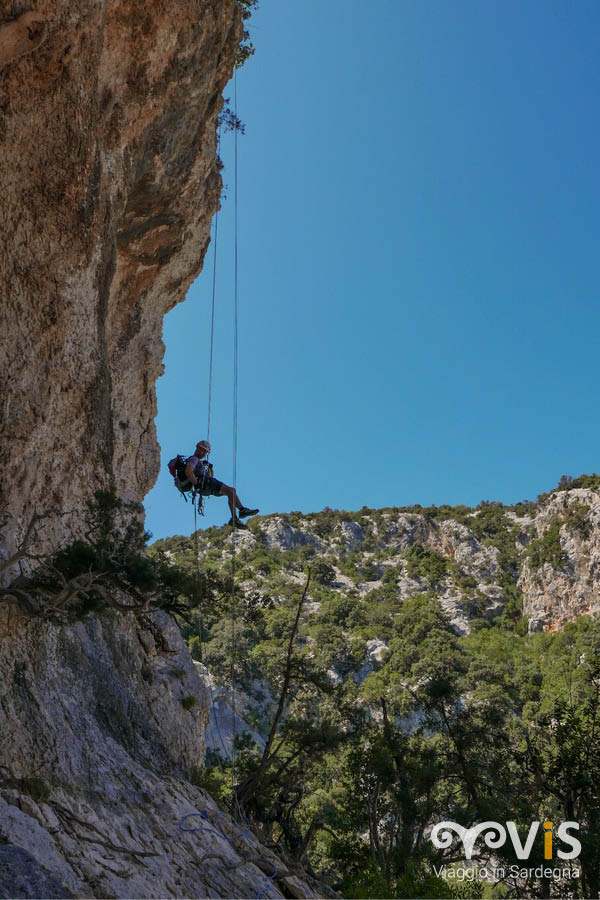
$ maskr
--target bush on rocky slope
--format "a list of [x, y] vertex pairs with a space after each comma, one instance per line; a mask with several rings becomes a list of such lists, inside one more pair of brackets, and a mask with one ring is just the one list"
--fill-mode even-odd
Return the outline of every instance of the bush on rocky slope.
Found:
[[[424, 883], [430, 896], [458, 896], [456, 888], [431, 873], [447, 857], [425, 838], [432, 823], [445, 818], [469, 824], [487, 819], [537, 820], [540, 816], [569, 817], [574, 804], [588, 832], [596, 834], [593, 790], [569, 793], [565, 786], [577, 780], [589, 724], [598, 713], [597, 678], [592, 664], [600, 648], [599, 621], [586, 615], [558, 630], [529, 634], [523, 614], [535, 553], [556, 551], [555, 515], [559, 517], [567, 553], [592, 553], [599, 519], [598, 498], [585, 488], [556, 491], [538, 505], [527, 502], [510, 507], [485, 501], [478, 508], [338, 511], [257, 517], [243, 536], [212, 529], [198, 536], [212, 571], [225, 572], [234, 539], [242, 590], [258, 599], [239, 606], [238, 689], [246, 694], [254, 725], [265, 734], [272, 716], [303, 567], [317, 564], [320, 575], [311, 585], [296, 637], [297, 678], [279, 734], [281, 775], [259, 790], [251, 814], [260, 829], [351, 896], [414, 896]], [[224, 678], [231, 663], [231, 642], [226, 641], [227, 627], [212, 610], [203, 620], [205, 654], [218, 653], [218, 667]], [[248, 775], [261, 754], [249, 733], [240, 744], [240, 767]], [[535, 880], [508, 882], [509, 895], [535, 896], [542, 886]], [[582, 879], [589, 891], [596, 883], [599, 864], [588, 854]], [[230, 777], [229, 761], [224, 757], [206, 775], [224, 785]], [[544, 578], [576, 577], [577, 567], [539, 569]], [[592, 733], [589, 758], [596, 782], [600, 777], [600, 755]], [[570, 739], [565, 728], [545, 727], [544, 721], [576, 724]], [[186, 633], [196, 649], [199, 635], [193, 623]], [[154, 545], [163, 552], [170, 552], [169, 540]], [[326, 741], [321, 728], [326, 724], [333, 729]], [[557, 777], [557, 759], [564, 768], [562, 781]], [[473, 885], [472, 896], [480, 896], [482, 885]]]

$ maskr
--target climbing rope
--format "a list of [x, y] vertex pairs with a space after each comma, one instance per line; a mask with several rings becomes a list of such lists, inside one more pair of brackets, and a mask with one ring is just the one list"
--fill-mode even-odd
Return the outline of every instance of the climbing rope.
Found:
[[[236, 519], [238, 428], [238, 137], [237, 128], [234, 128], [234, 311], [233, 334], [233, 401], [232, 482], [234, 495], [232, 522]], [[234, 526], [231, 544], [231, 600], [230, 607], [231, 629], [231, 656], [230, 673], [232, 728], [231, 773], [232, 811], [236, 806], [235, 790], [236, 770], [236, 722], [235, 669], [237, 650], [237, 636], [236, 632], [237, 602], [235, 579], [236, 573], [236, 534]], [[208, 393], [207, 410], [207, 440], [210, 441], [214, 356], [214, 342], [216, 295], [218, 232], [218, 210], [215, 215], [213, 261]], [[199, 491], [192, 495], [194, 510], [194, 547], [197, 579], [200, 583], [200, 566], [198, 548], [197, 514], [204, 515], [203, 498]], [[237, 70], [234, 72], [234, 114], [237, 122]], [[200, 603], [201, 645], [203, 638], [203, 628], [202, 607]], [[217, 138], [217, 155], [220, 149], [220, 134]]]
[[204, 626], [203, 617], [203, 607], [200, 589], [200, 568], [198, 542], [197, 511], [194, 503], [194, 549], [196, 572], [196, 580], [198, 588], [198, 601], [200, 632], [200, 648], [201, 662], [203, 662], [203, 651], [202, 653], [203, 643]]
[[[214, 344], [215, 312], [216, 288], [217, 260], [218, 230], [218, 215], [219, 211], [218, 208], [215, 214], [214, 233], [212, 294], [211, 307], [210, 351], [209, 358], [209, 373], [208, 392], [207, 415], [207, 439], [210, 443], [211, 418], [212, 396], [213, 374]], [[217, 131], [217, 157], [219, 157], [220, 151], [220, 133]]]
[[[207, 441], [210, 441], [212, 398], [214, 355], [214, 342], [216, 295], [217, 257], [218, 237], [218, 207], [215, 213], [213, 245], [213, 270], [212, 285], [209, 363], [208, 395], [207, 404]], [[200, 570], [198, 546], [198, 535], [197, 514], [204, 515], [204, 499], [201, 493], [192, 491], [192, 504], [194, 511], [194, 547], [197, 583], [200, 584]], [[200, 600], [199, 608], [200, 612], [200, 651], [202, 657], [203, 633], [204, 633], [202, 604]], [[217, 158], [220, 153], [220, 134], [217, 129]]]
[[[234, 127], [234, 316], [233, 339], [233, 452], [232, 467], [233, 505], [232, 522], [235, 523], [237, 494], [237, 457], [238, 435], [238, 130]], [[231, 557], [231, 665], [230, 669], [232, 725], [231, 783], [232, 808], [235, 813], [237, 804], [235, 792], [236, 770], [236, 711], [235, 688], [236, 636], [236, 608], [237, 602], [235, 581], [236, 569], [236, 532], [234, 524], [231, 543], [232, 550]], [[234, 115], [237, 123], [237, 67], [234, 72]]]

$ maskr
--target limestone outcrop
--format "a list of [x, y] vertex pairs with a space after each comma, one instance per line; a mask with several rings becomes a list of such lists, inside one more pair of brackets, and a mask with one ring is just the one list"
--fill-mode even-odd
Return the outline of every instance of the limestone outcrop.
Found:
[[34, 512], [51, 514], [40, 534], [46, 544], [77, 530], [82, 502], [98, 488], [114, 486], [121, 497], [140, 501], [156, 479], [159, 459], [155, 430], [155, 383], [162, 370], [162, 320], [165, 312], [181, 300], [203, 264], [212, 216], [219, 203], [221, 180], [216, 152], [216, 122], [243, 28], [236, 0], [180, 0], [176, 3], [90, 0], [36, 0], [33, 10], [14, 0], [0, 0], [0, 284], [3, 290], [0, 311], [0, 527], [0, 554], [10, 555]]
[[556, 535], [556, 548], [559, 554], [558, 558], [546, 560], [537, 565], [531, 556], [525, 558], [518, 583], [524, 595], [524, 610], [528, 618], [530, 631], [556, 630], [579, 615], [600, 613], [600, 496], [598, 491], [577, 488], [552, 495], [532, 522], [533, 539], [542, 540], [553, 528]]
[[[0, 307], [0, 572], [10, 581], [18, 566], [5, 566], [29, 535], [28, 552], [39, 555], [66, 543], [84, 529], [86, 503], [98, 489], [113, 489], [124, 500], [140, 502], [156, 478], [159, 460], [155, 429], [155, 383], [162, 370], [162, 318], [184, 295], [201, 268], [221, 190], [216, 134], [224, 87], [231, 76], [243, 29], [238, 0], [77, 0], [34, 0], [32, 8], [16, 0], [0, 0], [0, 284], [3, 292]], [[27, 614], [12, 601], [0, 606], [0, 897], [248, 897], [315, 896], [308, 882], [261, 846], [249, 830], [232, 821], [197, 784], [203, 762], [208, 711], [206, 692], [173, 619], [162, 610], [90, 614], [78, 620]]]
[[111, 612], [67, 625], [25, 616], [6, 606], [0, 610], [0, 816], [0, 897], [16, 896], [15, 889], [35, 891], [18, 896], [77, 897], [247, 897], [316, 896], [308, 883], [258, 842], [249, 829], [224, 814], [205, 791], [194, 785], [202, 763], [208, 710], [207, 693], [172, 617], [160, 611], [145, 615]]
[[[521, 612], [530, 631], [555, 630], [582, 614], [600, 614], [600, 487], [574, 487], [542, 495], [537, 502], [504, 507], [499, 504], [483, 504], [476, 509], [460, 507], [363, 510], [351, 514], [331, 510], [304, 516], [298, 513], [260, 517], [249, 530], [235, 537], [240, 552], [265, 549], [292, 553], [304, 550], [307, 559], [317, 558], [331, 566], [331, 586], [342, 593], [355, 592], [360, 598], [379, 600], [378, 591], [391, 585], [402, 599], [427, 591], [436, 596], [460, 635], [469, 632], [473, 619], [492, 619], [502, 614], [509, 602], [513, 604], [513, 617]], [[231, 538], [216, 537], [224, 560], [229, 558]], [[201, 541], [201, 552], [214, 551], [209, 535]], [[253, 572], [252, 589], [261, 589], [261, 572]], [[297, 574], [284, 568], [284, 577], [294, 582]]]

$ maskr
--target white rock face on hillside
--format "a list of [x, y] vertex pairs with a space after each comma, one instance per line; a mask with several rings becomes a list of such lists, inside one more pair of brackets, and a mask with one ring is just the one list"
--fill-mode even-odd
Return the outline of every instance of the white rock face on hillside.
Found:
[[322, 548], [322, 542], [307, 529], [303, 530], [292, 527], [289, 523], [280, 517], [275, 516], [268, 519], [268, 523], [264, 532], [264, 538], [267, 547], [282, 550], [286, 550], [306, 546], [311, 546], [318, 550]]
[[[469, 633], [471, 619], [482, 616], [490, 620], [502, 613], [507, 599], [507, 584], [522, 594], [522, 613], [528, 618], [531, 630], [554, 629], [578, 615], [600, 611], [600, 495], [598, 491], [580, 488], [552, 493], [527, 515], [504, 510], [504, 532], [495, 538], [475, 535], [478, 518], [486, 509], [463, 512], [459, 522], [446, 513], [444, 517], [391, 509], [362, 511], [351, 515], [329, 511], [321, 522], [318, 516], [278, 515], [257, 519], [246, 545], [284, 551], [311, 547], [316, 557], [322, 557], [335, 571], [334, 588], [341, 592], [355, 591], [364, 599], [385, 583], [387, 573], [395, 573], [397, 594], [401, 599], [423, 592], [434, 593], [459, 634]], [[559, 566], [546, 562], [536, 565], [530, 549], [557, 521], [560, 527], [560, 542], [565, 561]], [[446, 562], [446, 573], [434, 584], [425, 561], [421, 570], [410, 566], [408, 552], [420, 546]], [[576, 527], [574, 513], [583, 511], [586, 527]], [[507, 569], [506, 547], [510, 551], [512, 568]], [[300, 583], [298, 573], [287, 575]]]
[[339, 530], [346, 550], [352, 551], [358, 548], [362, 544], [364, 537], [364, 533], [362, 527], [357, 523], [353, 521], [343, 521], [339, 526]]
[[252, 705], [251, 698], [239, 688], [232, 693], [231, 686], [219, 683], [202, 663], [195, 663], [197, 671], [207, 689], [208, 697], [208, 721], [205, 738], [207, 750], [212, 750], [224, 760], [232, 760], [234, 739], [247, 732], [259, 747], [263, 747], [265, 742], [262, 735], [249, 724]]
[[[564, 559], [559, 567], [547, 562], [536, 568], [525, 557], [518, 584], [524, 595], [530, 631], [554, 630], [581, 614], [592, 614], [600, 611], [600, 497], [598, 492], [586, 489], [574, 489], [554, 494], [544, 505], [533, 522], [535, 536], [542, 539], [554, 522], [559, 524], [559, 540]], [[569, 523], [569, 514], [582, 508], [589, 510], [585, 515], [587, 526], [582, 530]]]
[[377, 666], [382, 663], [388, 652], [388, 642], [376, 638], [371, 640], [367, 641], [367, 648], [368, 654], [367, 659], [358, 671], [354, 673], [353, 677], [357, 684], [362, 683], [367, 676], [376, 670]]

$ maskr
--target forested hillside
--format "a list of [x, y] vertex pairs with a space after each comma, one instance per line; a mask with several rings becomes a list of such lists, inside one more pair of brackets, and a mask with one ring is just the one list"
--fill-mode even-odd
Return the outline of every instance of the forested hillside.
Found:
[[[563, 477], [555, 491], [510, 507], [483, 501], [475, 510], [462, 506], [280, 514], [252, 519], [246, 532], [213, 528], [197, 533], [199, 576], [206, 601], [180, 621], [192, 654], [213, 694], [211, 749], [201, 781], [220, 800], [235, 790], [241, 810], [258, 826], [265, 841], [275, 843], [345, 895], [350, 897], [597, 896], [600, 889], [600, 799], [599, 663], [600, 476]], [[445, 819], [467, 826], [486, 821], [514, 821], [526, 832], [533, 821], [578, 821], [582, 851], [574, 866], [579, 877], [509, 874], [494, 887], [493, 880], [460, 883], [451, 870], [462, 858], [456, 847], [436, 849], [428, 838], [432, 825]], [[152, 553], [193, 572], [196, 568], [193, 539], [174, 537], [154, 543]], [[492, 852], [481, 839], [473, 858], [480, 866], [518, 863], [510, 842]], [[232, 673], [234, 682], [236, 765], [232, 773], [230, 754]], [[527, 867], [545, 862], [542, 837], [534, 843]]]

